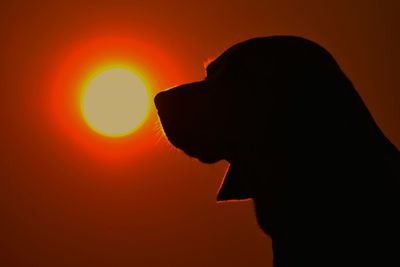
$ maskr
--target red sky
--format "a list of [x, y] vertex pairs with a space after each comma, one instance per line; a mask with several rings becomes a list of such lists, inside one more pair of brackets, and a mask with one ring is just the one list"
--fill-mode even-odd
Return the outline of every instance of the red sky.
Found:
[[[234, 0], [216, 1], [76, 1], [13, 1], [0, 3], [0, 31], [1, 35], [0, 52], [0, 117], [1, 121], [0, 146], [0, 267], [44, 266], [146, 266], [198, 267], [211, 266], [272, 266], [271, 242], [257, 227], [251, 202], [216, 203], [215, 197], [227, 164], [204, 165], [171, 148], [163, 141], [159, 142], [154, 112], [141, 131], [131, 138], [112, 142], [84, 130], [77, 117], [68, 113], [68, 95], [79, 79], [91, 66], [114, 52], [131, 60], [148, 76], [154, 93], [179, 83], [203, 79], [203, 64], [208, 58], [216, 56], [235, 43], [253, 37], [280, 34], [300, 35], [318, 42], [330, 51], [353, 82], [380, 126], [389, 138], [400, 148], [400, 80], [400, 38], [398, 32], [400, 24], [400, 5], [394, 1], [288, 1], [240, 1]], [[92, 49], [81, 48], [98, 41]]]

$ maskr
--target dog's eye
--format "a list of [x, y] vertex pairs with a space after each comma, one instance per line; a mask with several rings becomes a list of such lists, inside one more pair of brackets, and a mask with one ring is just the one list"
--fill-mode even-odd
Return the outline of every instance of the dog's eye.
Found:
[[208, 57], [203, 63], [204, 70], [207, 72], [207, 68], [215, 61], [215, 58], [211, 57]]
[[222, 59], [220, 58], [218, 58], [215, 60], [208, 59], [204, 64], [205, 68], [205, 79], [207, 79], [216, 74], [221, 68], [222, 63]]
[[209, 77], [213, 75], [211, 74], [213, 74], [209, 68], [206, 68], [205, 71], [205, 79], [211, 78]]
[[207, 80], [211, 78], [217, 74], [217, 73], [221, 71], [219, 67], [218, 69], [216, 68], [209, 67], [206, 69], [205, 78]]

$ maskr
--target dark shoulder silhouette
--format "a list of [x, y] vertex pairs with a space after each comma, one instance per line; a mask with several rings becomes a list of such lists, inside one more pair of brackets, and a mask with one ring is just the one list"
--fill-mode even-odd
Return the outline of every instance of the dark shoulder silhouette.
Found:
[[299, 37], [287, 36], [275, 36], [248, 40], [230, 48], [207, 66], [207, 75], [204, 80], [182, 85], [160, 93], [156, 96], [155, 101], [164, 130], [171, 143], [189, 155], [209, 164], [224, 159], [231, 164], [218, 194], [218, 200], [253, 199], [259, 226], [273, 239], [274, 266], [363, 266], [367, 264], [375, 266], [400, 266], [399, 201], [400, 158], [398, 149], [381, 132], [361, 98], [329, 52], [314, 42]]

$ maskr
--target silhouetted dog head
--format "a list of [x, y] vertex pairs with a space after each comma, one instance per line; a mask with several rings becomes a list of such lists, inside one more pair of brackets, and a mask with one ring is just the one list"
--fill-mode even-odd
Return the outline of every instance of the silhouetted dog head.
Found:
[[[307, 47], [314, 44], [303, 39], [291, 37], [270, 37], [254, 39], [235, 45], [207, 66], [205, 80], [182, 85], [160, 93], [156, 96], [155, 101], [164, 130], [170, 142], [191, 156], [195, 157], [206, 163], [211, 163], [223, 159], [230, 159], [236, 153], [237, 147], [246, 138], [250, 136], [257, 138], [264, 134], [263, 130], [266, 126], [266, 119], [280, 108], [275, 94], [290, 82], [296, 82], [297, 78], [293, 76], [294, 71], [301, 70], [301, 62], [295, 62], [300, 53], [293, 59], [289, 58], [299, 51], [291, 51], [299, 45]], [[267, 126], [271, 132], [272, 125]]]
[[294, 158], [312, 161], [323, 159], [337, 155], [341, 149], [349, 155], [354, 151], [361, 153], [362, 147], [370, 147], [371, 140], [380, 138], [379, 131], [358, 94], [331, 55], [319, 45], [303, 38], [287, 36], [277, 36], [251, 39], [231, 47], [207, 66], [205, 80], [182, 85], [160, 93], [154, 99], [164, 131], [171, 143], [189, 155], [207, 163], [211, 163], [224, 159], [230, 161], [234, 178], [226, 177], [218, 199], [245, 198], [253, 197], [258, 187], [264, 187], [241, 172], [247, 172], [243, 166], [250, 161], [259, 162], [275, 168]]
[[[391, 248], [388, 241], [398, 227], [393, 211], [398, 209], [398, 183], [400, 158], [397, 150], [378, 128], [360, 97], [331, 55], [325, 49], [312, 42], [298, 37], [279, 36], [252, 39], [233, 46], [207, 66], [207, 77], [202, 81], [182, 85], [160, 93], [156, 96], [155, 101], [164, 130], [171, 143], [191, 156], [209, 164], [225, 158], [231, 163], [218, 196], [218, 200], [241, 199], [250, 198], [254, 199], [258, 222], [264, 231], [270, 235], [273, 241], [275, 266], [320, 266], [320, 262], [336, 259], [341, 265], [344, 259], [351, 256], [355, 262], [364, 257], [366, 251], [370, 251], [380, 262]], [[374, 241], [364, 234], [373, 228], [379, 228], [381, 235], [374, 235]], [[371, 250], [370, 243], [383, 245], [383, 253]], [[314, 245], [301, 243], [305, 238]], [[341, 253], [339, 257], [335, 252], [339, 246]], [[345, 236], [345, 243], [341, 241], [340, 236]], [[317, 256], [324, 261], [315, 260]], [[389, 255], [396, 256], [397, 252]]]

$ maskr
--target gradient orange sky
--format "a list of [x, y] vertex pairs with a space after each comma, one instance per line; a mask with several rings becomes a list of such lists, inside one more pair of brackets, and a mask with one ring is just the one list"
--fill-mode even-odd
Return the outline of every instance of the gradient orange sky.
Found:
[[71, 92], [92, 68], [110, 57], [131, 61], [148, 78], [153, 94], [170, 86], [204, 78], [203, 63], [237, 42], [253, 37], [280, 34], [300, 35], [318, 42], [331, 52], [353, 82], [385, 134], [400, 148], [400, 55], [399, 48], [400, 4], [394, 1], [288, 1], [239, 1], [235, 0], [213, 1], [78, 1], [13, 1], [0, 3], [0, 31], [1, 123], [0, 144], [0, 267], [49, 266], [110, 266], [179, 267], [230, 266], [272, 266], [271, 242], [257, 227], [251, 202], [216, 203], [215, 197], [227, 165], [224, 161], [214, 165], [204, 165], [173, 149], [159, 138], [154, 110], [141, 130], [127, 139], [110, 140], [87, 130], [69, 105]]

